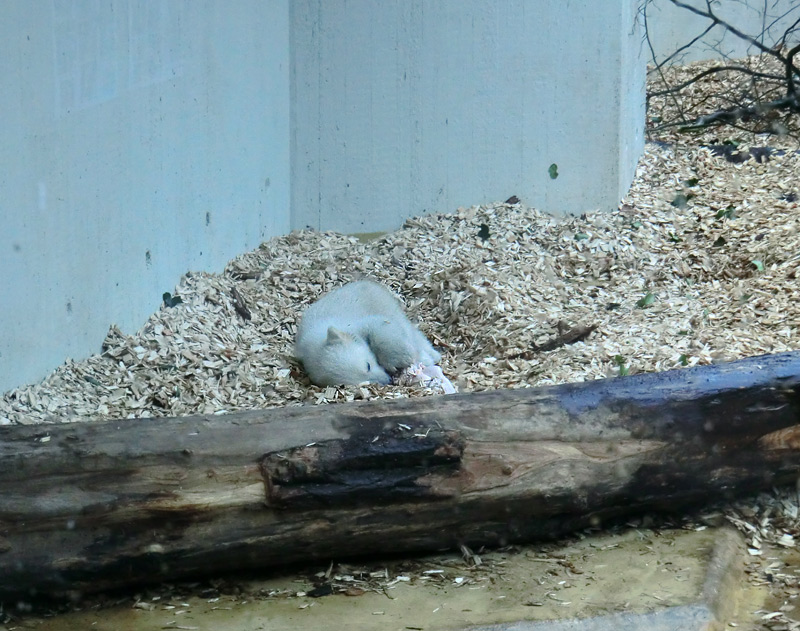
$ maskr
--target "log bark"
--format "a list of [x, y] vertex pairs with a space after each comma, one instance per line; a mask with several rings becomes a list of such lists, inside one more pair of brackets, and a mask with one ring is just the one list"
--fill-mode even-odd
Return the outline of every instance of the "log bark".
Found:
[[796, 479], [800, 465], [800, 353], [786, 353], [712, 366], [540, 388], [322, 406], [291, 407], [224, 415], [0, 428], [0, 596], [67, 595], [153, 582], [294, 563], [454, 548], [460, 545], [499, 545], [551, 537], [646, 510], [681, 511], [705, 501], [727, 498]]

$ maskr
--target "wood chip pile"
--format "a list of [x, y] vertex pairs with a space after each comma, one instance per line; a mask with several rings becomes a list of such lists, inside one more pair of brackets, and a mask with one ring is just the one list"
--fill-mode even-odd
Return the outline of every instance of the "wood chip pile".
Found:
[[[101, 352], [83, 361], [69, 361], [40, 383], [10, 391], [0, 400], [0, 423], [33, 423], [208, 413], [316, 402], [431, 395], [425, 388], [386, 386], [319, 388], [311, 386], [291, 356], [296, 323], [303, 309], [320, 295], [349, 280], [371, 275], [402, 295], [409, 312], [443, 354], [443, 372], [463, 391], [521, 387], [601, 378], [624, 372], [654, 371], [800, 348], [797, 276], [800, 263], [800, 157], [794, 151], [774, 152], [768, 158], [735, 164], [703, 147], [648, 144], [629, 195], [615, 212], [590, 212], [579, 218], [554, 218], [522, 204], [494, 204], [408, 220], [402, 229], [367, 243], [340, 234], [304, 231], [278, 237], [231, 261], [222, 274], [188, 272], [172, 293], [183, 301], [154, 313], [139, 333], [125, 335], [112, 325]], [[587, 339], [542, 353], [536, 350], [568, 327], [598, 327]], [[247, 321], [234, 307], [235, 288], [253, 317]], [[478, 234], [484, 224], [490, 236], [484, 241]]]

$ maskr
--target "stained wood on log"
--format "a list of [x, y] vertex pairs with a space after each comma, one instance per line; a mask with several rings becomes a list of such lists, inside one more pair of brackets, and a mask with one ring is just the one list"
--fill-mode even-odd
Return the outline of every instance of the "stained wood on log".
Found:
[[726, 498], [795, 479], [800, 468], [800, 353], [786, 353], [712, 366], [531, 389], [322, 406], [291, 407], [225, 415], [0, 428], [0, 595], [67, 594], [292, 563], [480, 545], [499, 545], [548, 537], [645, 510], [680, 510], [710, 499]]

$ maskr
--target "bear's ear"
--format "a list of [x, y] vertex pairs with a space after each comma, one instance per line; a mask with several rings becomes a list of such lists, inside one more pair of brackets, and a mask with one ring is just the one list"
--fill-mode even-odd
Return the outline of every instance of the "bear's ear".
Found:
[[344, 332], [339, 330], [332, 326], [330, 326], [327, 333], [327, 337], [326, 344], [332, 345], [333, 344], [342, 344], [348, 342], [350, 338], [348, 334]]

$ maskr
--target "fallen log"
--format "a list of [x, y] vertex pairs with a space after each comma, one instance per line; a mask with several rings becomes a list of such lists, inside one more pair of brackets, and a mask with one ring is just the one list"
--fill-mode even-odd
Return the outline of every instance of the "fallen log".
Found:
[[214, 416], [125, 420], [57, 425], [0, 427], [0, 595], [69, 595], [152, 582], [293, 563], [481, 545], [500, 545], [548, 537], [647, 510], [681, 511], [710, 499], [728, 498], [796, 479], [800, 465], [800, 353], [783, 353], [724, 364], [549, 387], [411, 399], [275, 409]]

